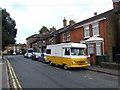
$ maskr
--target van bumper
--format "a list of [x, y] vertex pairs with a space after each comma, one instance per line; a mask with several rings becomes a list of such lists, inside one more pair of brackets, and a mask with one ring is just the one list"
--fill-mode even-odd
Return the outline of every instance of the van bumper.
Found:
[[75, 66], [75, 68], [80, 67], [87, 67], [91, 65], [69, 65], [66, 67], [70, 68], [74, 68]]

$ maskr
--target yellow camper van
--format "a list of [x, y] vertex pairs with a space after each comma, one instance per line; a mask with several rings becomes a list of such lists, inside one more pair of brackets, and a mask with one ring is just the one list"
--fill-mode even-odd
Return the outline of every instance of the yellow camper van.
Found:
[[47, 52], [46, 61], [49, 62], [50, 65], [54, 64], [57, 65], [63, 65], [64, 69], [67, 69], [73, 67], [71, 68], [78, 67], [85, 67], [90, 66], [90, 62], [88, 58], [85, 54], [86, 45], [85, 44], [75, 43], [60, 43], [62, 44], [48, 45], [47, 47], [46, 54]]

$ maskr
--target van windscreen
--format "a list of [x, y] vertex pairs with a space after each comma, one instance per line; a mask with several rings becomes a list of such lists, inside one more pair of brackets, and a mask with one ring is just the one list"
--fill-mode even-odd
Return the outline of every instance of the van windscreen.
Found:
[[83, 48], [71, 48], [71, 55], [78, 55], [76, 56], [81, 55], [85, 55], [85, 49]]

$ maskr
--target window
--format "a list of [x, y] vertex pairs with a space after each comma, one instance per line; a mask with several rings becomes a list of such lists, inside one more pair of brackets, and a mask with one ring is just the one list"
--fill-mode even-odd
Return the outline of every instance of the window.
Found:
[[98, 23], [94, 24], [92, 24], [93, 35], [99, 35]]
[[101, 43], [96, 43], [96, 53], [97, 55], [101, 55]]
[[52, 44], [54, 44], [54, 38], [53, 37], [49, 39], [49, 43]]
[[66, 33], [63, 33], [63, 42], [66, 42]]
[[70, 31], [68, 31], [67, 34], [67, 41], [70, 41]]
[[70, 49], [69, 48], [65, 48], [65, 55], [70, 55]]
[[77, 56], [81, 55], [85, 55], [85, 49], [83, 48], [71, 48], [71, 55], [77, 55]]
[[51, 54], [51, 49], [47, 49], [46, 53], [49, 54]]
[[90, 35], [89, 26], [85, 26], [87, 27], [84, 27], [84, 34], [85, 38], [90, 37]]
[[94, 52], [94, 45], [92, 44], [88, 44], [88, 55], [95, 53]]

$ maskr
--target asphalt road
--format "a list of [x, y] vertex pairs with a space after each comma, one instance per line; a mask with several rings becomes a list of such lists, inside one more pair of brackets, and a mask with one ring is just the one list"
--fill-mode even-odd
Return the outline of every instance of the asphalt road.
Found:
[[102, 73], [91, 71], [83, 69], [74, 69], [66, 70], [62, 69], [62, 67], [51, 66], [48, 64], [44, 64], [40, 62], [31, 60], [32, 59], [27, 59], [22, 56], [6, 56], [10, 62], [12, 66], [13, 67], [18, 79], [20, 83], [23, 88], [117, 88], [118, 86], [118, 77]]

